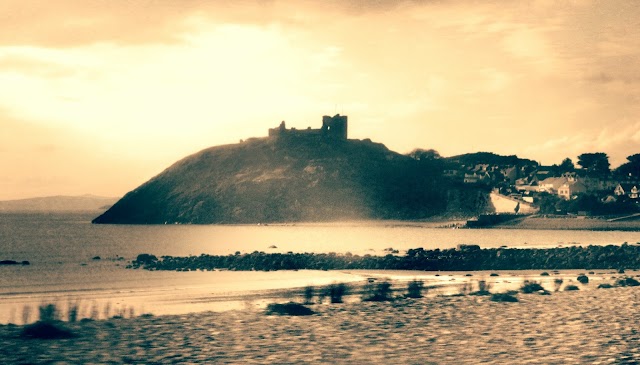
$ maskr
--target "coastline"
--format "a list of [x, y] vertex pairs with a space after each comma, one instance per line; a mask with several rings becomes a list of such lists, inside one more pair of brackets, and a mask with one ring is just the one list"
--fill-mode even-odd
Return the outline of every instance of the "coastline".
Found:
[[640, 325], [640, 317], [635, 309], [640, 293], [639, 287], [555, 292], [550, 295], [518, 294], [518, 303], [496, 303], [483, 296], [439, 296], [416, 299], [402, 299], [391, 302], [359, 302], [311, 305], [314, 315], [301, 317], [266, 315], [263, 309], [250, 306], [243, 309], [219, 313], [210, 312], [126, 319], [114, 319], [65, 324], [77, 337], [72, 339], [42, 340], [19, 338], [21, 326], [0, 326], [0, 356], [9, 363], [180, 363], [241, 363], [264, 364], [280, 363], [385, 364], [481, 364], [525, 363], [564, 364], [631, 363], [640, 361], [637, 329]]
[[631, 232], [640, 231], [640, 219], [611, 222], [603, 218], [597, 218], [577, 216], [547, 217], [535, 215], [509, 221], [492, 226], [487, 228], [502, 229], [541, 230], [570, 230], [593, 231], [626, 231]]
[[[296, 226], [319, 227], [346, 227], [353, 226], [358, 227], [364, 225], [395, 227], [434, 228], [443, 229], [456, 229], [460, 228], [471, 229], [509, 229], [532, 230], [595, 231], [611, 231], [640, 232], [640, 217], [633, 219], [617, 221], [610, 221], [606, 218], [600, 217], [574, 216], [553, 216], [536, 214], [528, 215], [501, 223], [479, 227], [465, 227], [466, 222], [473, 217], [434, 217], [425, 219], [407, 220], [365, 220], [361, 221], [355, 220], [351, 221], [301, 222], [287, 222], [259, 224], [265, 226]], [[240, 224], [236, 226], [248, 226], [245, 224]]]

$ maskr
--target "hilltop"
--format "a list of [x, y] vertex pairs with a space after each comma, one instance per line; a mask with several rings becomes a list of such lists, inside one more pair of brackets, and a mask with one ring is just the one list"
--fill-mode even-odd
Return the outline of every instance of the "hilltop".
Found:
[[475, 166], [479, 164], [483, 164], [495, 166], [523, 166], [527, 165], [534, 166], [539, 165], [535, 161], [528, 159], [520, 158], [515, 155], [504, 156], [489, 152], [476, 152], [448, 157], [445, 157], [444, 160], [456, 166], [463, 165]]
[[247, 223], [345, 220], [350, 219], [422, 219], [437, 215], [455, 214], [461, 216], [470, 216], [487, 209], [487, 190], [479, 187], [454, 184], [443, 178], [441, 169], [389, 150], [384, 145], [367, 140], [346, 140], [346, 129], [333, 128], [334, 138], [323, 134], [329, 127], [318, 130], [286, 130], [283, 123], [279, 129], [270, 130], [271, 137], [250, 139], [240, 143], [213, 147], [200, 151], [177, 162], [155, 177], [127, 194], [105, 213], [95, 219], [94, 223], [155, 224], [174, 223]]

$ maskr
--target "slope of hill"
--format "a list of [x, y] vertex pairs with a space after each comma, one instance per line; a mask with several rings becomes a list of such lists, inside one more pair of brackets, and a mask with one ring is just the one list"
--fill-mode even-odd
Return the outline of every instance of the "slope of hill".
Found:
[[42, 197], [16, 200], [0, 201], [0, 212], [24, 212], [31, 211], [54, 212], [89, 211], [104, 211], [118, 200], [118, 198], [104, 197], [89, 195], [81, 196], [60, 196]]
[[388, 150], [384, 145], [365, 140], [331, 140], [320, 138], [254, 138], [242, 143], [209, 148], [182, 159], [154, 178], [127, 194], [110, 209], [95, 219], [94, 223], [156, 224], [171, 223], [244, 223], [310, 221], [332, 221], [348, 219], [419, 219], [452, 211], [462, 214], [473, 214], [484, 209], [487, 203], [486, 192], [477, 188], [457, 187], [443, 181], [440, 172], [406, 156]]

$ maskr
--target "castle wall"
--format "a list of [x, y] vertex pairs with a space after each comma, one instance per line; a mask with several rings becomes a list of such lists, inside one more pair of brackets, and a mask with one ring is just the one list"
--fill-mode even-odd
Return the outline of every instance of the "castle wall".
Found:
[[341, 116], [338, 114], [333, 117], [327, 116], [323, 116], [323, 121], [321, 129], [314, 129], [310, 128], [299, 130], [294, 128], [286, 129], [284, 120], [278, 128], [272, 128], [268, 129], [268, 136], [273, 138], [285, 136], [298, 136], [302, 137], [313, 136], [322, 137], [340, 140], [347, 140], [348, 128], [347, 116]]

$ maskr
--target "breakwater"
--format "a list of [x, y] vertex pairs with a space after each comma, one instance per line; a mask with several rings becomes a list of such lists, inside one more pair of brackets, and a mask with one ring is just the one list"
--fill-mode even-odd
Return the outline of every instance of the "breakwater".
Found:
[[514, 214], [484, 214], [477, 217], [476, 219], [468, 220], [466, 224], [466, 228], [487, 228], [519, 218], [523, 218], [526, 216]]
[[558, 248], [535, 249], [495, 248], [482, 249], [476, 245], [462, 246], [456, 249], [441, 249], [427, 250], [422, 248], [410, 249], [403, 255], [389, 254], [385, 256], [360, 255], [327, 253], [268, 253], [256, 251], [252, 253], [228, 255], [206, 255], [182, 257], [163, 256], [159, 258], [150, 254], [141, 254], [127, 267], [135, 269], [188, 271], [195, 270], [236, 270], [247, 271], [296, 270], [301, 269], [322, 270], [369, 269], [382, 270], [464, 271], [491, 270], [516, 270], [539, 269], [555, 270], [566, 269], [617, 269], [640, 268], [640, 246], [625, 244], [620, 245], [594, 246], [577, 246]]

